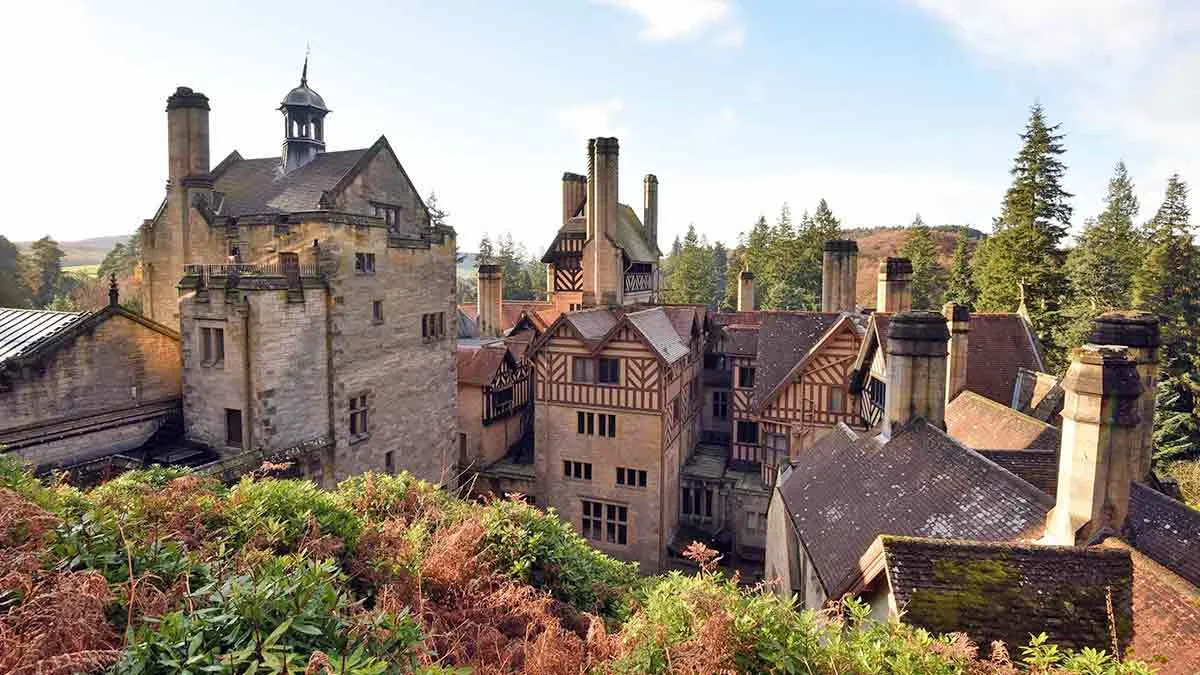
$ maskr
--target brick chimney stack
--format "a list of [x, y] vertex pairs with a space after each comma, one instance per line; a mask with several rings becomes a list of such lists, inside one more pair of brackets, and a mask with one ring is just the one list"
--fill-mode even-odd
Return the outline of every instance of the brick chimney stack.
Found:
[[737, 298], [737, 311], [742, 312], [754, 311], [755, 307], [754, 274], [750, 270], [746, 269], [739, 273], [739, 282]]
[[1128, 355], [1135, 365], [1143, 389], [1138, 402], [1138, 441], [1136, 449], [1128, 454], [1131, 480], [1144, 481], [1150, 476], [1153, 453], [1153, 426], [1159, 370], [1158, 366], [1160, 341], [1158, 317], [1152, 313], [1136, 311], [1115, 311], [1105, 313], [1095, 319], [1089, 342], [1100, 345], [1116, 345], [1125, 347]]
[[644, 179], [644, 206], [643, 223], [646, 229], [649, 242], [656, 247], [658, 243], [658, 178], [652, 174], [647, 174]]
[[904, 312], [912, 309], [911, 282], [913, 269], [911, 261], [906, 258], [889, 257], [879, 263], [877, 290], [877, 302], [876, 311], [892, 313]]
[[948, 347], [946, 395], [945, 399], [948, 404], [960, 393], [966, 389], [967, 379], [969, 326], [970, 314], [966, 306], [951, 302], [945, 304], [942, 313], [945, 318], [950, 335]]
[[191, 176], [207, 176], [210, 171], [209, 128], [209, 99], [203, 94], [181, 86], [167, 99], [169, 178], [177, 186], [182, 179]]
[[822, 274], [822, 312], [854, 312], [856, 304], [856, 294], [858, 246], [855, 240], [831, 240], [824, 243]]
[[1127, 514], [1131, 479], [1129, 455], [1139, 444], [1139, 398], [1143, 392], [1136, 366], [1125, 347], [1089, 344], [1072, 350], [1070, 366], [1062, 382], [1065, 391], [1056, 505], [1047, 516], [1044, 543], [1060, 545], [1086, 544], [1101, 530], [1119, 531]]
[[624, 289], [624, 267], [621, 252], [614, 244], [618, 214], [618, 192], [619, 174], [618, 167], [619, 149], [618, 138], [602, 137], [589, 141], [589, 148], [594, 152], [589, 175], [589, 214], [591, 218], [588, 229], [590, 237], [588, 245], [592, 267], [594, 302], [600, 305], [622, 305]]
[[886, 367], [887, 375], [883, 437], [890, 438], [915, 418], [923, 418], [930, 424], [944, 430], [947, 375], [947, 349], [950, 336], [945, 317], [940, 313], [924, 311], [906, 311], [891, 317], [886, 344]]
[[503, 275], [498, 264], [479, 264], [477, 271], [478, 320], [479, 332], [481, 336], [498, 337], [503, 334], [501, 322], [502, 313]]

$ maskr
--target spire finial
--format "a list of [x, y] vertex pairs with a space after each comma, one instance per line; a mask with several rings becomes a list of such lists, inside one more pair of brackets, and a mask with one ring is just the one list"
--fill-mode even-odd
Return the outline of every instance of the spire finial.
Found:
[[302, 71], [301, 84], [300, 86], [304, 87], [307, 86], [307, 66], [310, 50], [310, 45], [306, 42], [306, 52]]
[[110, 306], [117, 306], [119, 303], [119, 292], [115, 272], [110, 275], [110, 284], [108, 292]]

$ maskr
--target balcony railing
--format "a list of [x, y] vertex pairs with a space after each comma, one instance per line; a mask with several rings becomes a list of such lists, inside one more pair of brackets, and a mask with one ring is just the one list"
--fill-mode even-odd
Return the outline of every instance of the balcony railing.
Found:
[[633, 292], [653, 291], [653, 273], [628, 273], [624, 275], [624, 291], [628, 293]]
[[321, 275], [318, 265], [311, 263], [292, 266], [283, 266], [272, 263], [229, 263], [225, 264], [184, 264], [184, 275], [199, 275], [207, 278], [232, 276], [287, 277], [294, 275], [302, 277], [317, 277]]

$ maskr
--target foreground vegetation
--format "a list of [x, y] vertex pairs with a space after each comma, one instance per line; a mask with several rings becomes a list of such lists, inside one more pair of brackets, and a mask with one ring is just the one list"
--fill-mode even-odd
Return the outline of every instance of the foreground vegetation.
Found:
[[701, 573], [642, 578], [634, 567], [594, 551], [561, 520], [514, 500], [471, 504], [408, 476], [358, 476], [325, 493], [308, 482], [251, 476], [231, 487], [180, 472], [160, 469], [129, 473], [86, 493], [60, 484], [45, 486], [0, 457], [0, 672], [9, 673], [506, 673], [925, 673], [1150, 673], [1138, 664], [1114, 662], [1100, 652], [1062, 653], [1038, 640], [1020, 649], [1013, 664], [1002, 646], [982, 661], [962, 636], [937, 637], [909, 627], [868, 621], [865, 607], [852, 602], [824, 613], [804, 612], [758, 588], [748, 589], [713, 569], [710, 551], [694, 546]]

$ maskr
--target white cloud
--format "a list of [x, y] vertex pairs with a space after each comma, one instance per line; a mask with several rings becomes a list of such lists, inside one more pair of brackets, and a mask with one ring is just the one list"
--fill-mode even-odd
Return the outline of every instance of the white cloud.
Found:
[[617, 123], [616, 118], [623, 108], [623, 103], [618, 97], [601, 102], [580, 105], [551, 112], [551, 118], [575, 138], [587, 138], [599, 136], [610, 136], [625, 137], [625, 129]]
[[1091, 130], [1113, 133], [1125, 143], [1123, 150], [1145, 156], [1142, 172], [1134, 168], [1143, 196], [1143, 215], [1157, 205], [1167, 172], [1178, 170], [1195, 182], [1200, 182], [1200, 91], [1192, 85], [1200, 75], [1200, 3], [1180, 0], [910, 0], [947, 25], [965, 46], [994, 62], [1008, 66], [1034, 67], [1053, 77], [1080, 123]]
[[744, 27], [738, 18], [732, 0], [592, 0], [600, 4], [617, 7], [634, 14], [642, 21], [641, 38], [653, 42], [660, 42], [694, 38], [701, 35], [715, 33], [715, 40], [718, 45], [728, 47], [737, 47], [743, 44], [745, 37]]

